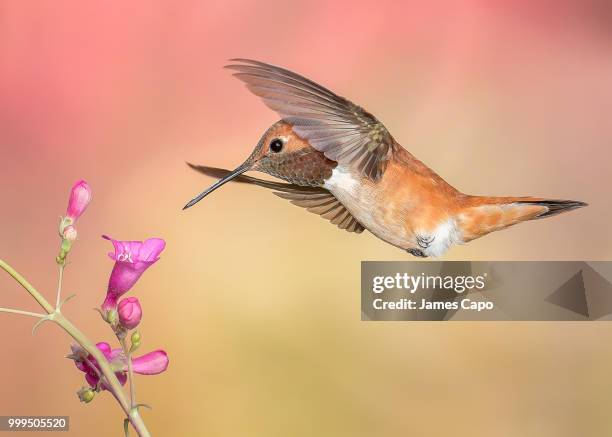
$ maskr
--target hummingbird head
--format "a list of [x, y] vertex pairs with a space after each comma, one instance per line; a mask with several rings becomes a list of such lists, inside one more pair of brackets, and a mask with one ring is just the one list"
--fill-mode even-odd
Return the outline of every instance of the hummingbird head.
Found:
[[324, 180], [331, 176], [331, 172], [336, 165], [334, 161], [327, 160], [321, 152], [316, 150], [305, 140], [299, 137], [293, 130], [291, 125], [284, 120], [280, 120], [268, 128], [247, 160], [226, 176], [205, 190], [185, 205], [184, 209], [189, 208], [216, 189], [240, 175], [250, 170], [263, 172], [287, 181], [301, 185], [317, 186], [323, 184]]

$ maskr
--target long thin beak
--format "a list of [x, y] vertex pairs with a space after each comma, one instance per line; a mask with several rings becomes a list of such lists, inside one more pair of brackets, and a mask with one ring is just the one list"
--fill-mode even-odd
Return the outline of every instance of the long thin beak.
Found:
[[187, 203], [183, 208], [183, 210], [189, 208], [194, 205], [201, 200], [206, 196], [218, 188], [245, 172], [249, 170], [251, 166], [246, 163], [244, 163], [229, 174], [211, 186], [194, 198]]

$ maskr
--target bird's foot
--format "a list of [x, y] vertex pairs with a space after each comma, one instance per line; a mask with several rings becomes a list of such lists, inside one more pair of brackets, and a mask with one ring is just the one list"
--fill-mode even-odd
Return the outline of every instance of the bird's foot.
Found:
[[427, 256], [422, 250], [418, 249], [407, 249], [406, 251], [412, 255], [416, 257], [427, 258]]
[[420, 247], [424, 249], [428, 248], [431, 245], [435, 239], [435, 235], [430, 236], [426, 236], [416, 235], [416, 241], [419, 246]]

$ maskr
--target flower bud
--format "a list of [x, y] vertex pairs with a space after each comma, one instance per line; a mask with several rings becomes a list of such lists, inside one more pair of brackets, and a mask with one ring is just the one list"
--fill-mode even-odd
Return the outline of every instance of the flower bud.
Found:
[[106, 322], [113, 326], [117, 325], [118, 316], [117, 311], [113, 309], [110, 309], [102, 313], [105, 315], [103, 317]]
[[77, 393], [78, 396], [80, 401], [85, 403], [89, 403], [90, 402], [94, 399], [95, 395], [95, 391], [89, 387], [82, 387]]
[[77, 232], [75, 227], [71, 225], [68, 225], [63, 231], [63, 238], [67, 240], [72, 242], [76, 240], [77, 238]]
[[67, 218], [71, 219], [73, 223], [81, 216], [87, 207], [91, 199], [92, 195], [91, 189], [86, 181], [80, 180], [74, 184], [71, 190], [66, 215]]
[[120, 324], [127, 329], [132, 329], [136, 327], [139, 323], [141, 319], [142, 315], [142, 311], [141, 307], [137, 298], [133, 297], [129, 297], [123, 299], [119, 301], [117, 310]]
[[56, 262], [60, 265], [65, 266], [67, 256], [69, 253], [73, 244], [77, 237], [77, 233], [76, 229], [72, 225], [68, 225], [62, 228], [62, 225], [60, 225], [60, 235], [62, 239], [61, 242], [59, 254], [56, 258]]
[[131, 345], [130, 352], [134, 352], [140, 345], [141, 340], [141, 336], [139, 332], [138, 331], [134, 331], [131, 336]]

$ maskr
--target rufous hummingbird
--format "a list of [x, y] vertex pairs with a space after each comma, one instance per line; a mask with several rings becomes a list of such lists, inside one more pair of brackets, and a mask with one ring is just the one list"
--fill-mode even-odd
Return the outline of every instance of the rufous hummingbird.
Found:
[[[528, 197], [490, 197], [466, 195], [457, 190], [400, 145], [380, 121], [367, 111], [307, 78], [282, 68], [249, 59], [233, 59], [228, 67], [249, 89], [283, 118], [266, 130], [248, 159], [233, 171], [204, 166], [191, 166], [195, 169], [220, 180], [190, 201], [183, 209], [189, 208], [216, 189], [230, 180], [262, 186], [274, 190], [276, 194], [329, 220], [340, 228], [360, 234], [365, 228], [379, 238], [418, 257], [441, 256], [454, 244], [461, 244], [524, 221], [548, 217], [585, 206], [585, 202]], [[259, 179], [241, 175], [249, 170], [260, 171], [289, 182], [285, 183]]]

